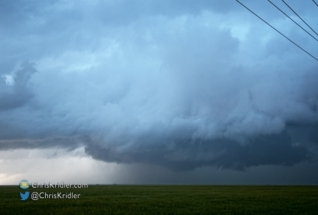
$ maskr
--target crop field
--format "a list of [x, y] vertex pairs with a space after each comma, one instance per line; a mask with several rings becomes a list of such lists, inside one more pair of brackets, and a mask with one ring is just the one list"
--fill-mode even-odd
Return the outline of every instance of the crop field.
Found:
[[55, 198], [32, 200], [29, 198], [24, 201], [20, 201], [20, 193], [22, 190], [17, 186], [0, 186], [0, 214], [68, 214], [148, 214], [152, 215], [161, 214], [264, 214], [289, 214], [316, 214], [318, 210], [318, 186], [187, 186], [177, 186], [173, 185], [169, 186], [157, 186], [153, 185], [149, 186], [127, 185], [90, 185], [85, 189], [59, 189], [55, 188], [47, 189], [28, 189], [29, 193], [36, 192], [46, 192], [47, 194], [68, 193], [80, 194], [79, 199], [53, 199]]

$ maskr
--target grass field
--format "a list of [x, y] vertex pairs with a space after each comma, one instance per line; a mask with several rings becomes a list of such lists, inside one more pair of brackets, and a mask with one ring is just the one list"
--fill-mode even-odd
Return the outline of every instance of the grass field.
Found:
[[92, 185], [85, 189], [35, 189], [29, 188], [30, 193], [37, 191], [38, 192], [56, 193], [57, 192], [67, 193], [72, 192], [80, 195], [80, 199], [43, 199], [36, 201], [29, 199], [21, 202], [19, 194], [21, 190], [18, 186], [0, 186], [0, 215], [11, 214], [92, 214], [148, 214], [152, 215], [159, 214], [267, 214], [282, 214], [286, 215], [297, 214], [317, 214], [318, 210], [318, 186], [171, 186], [122, 186]]

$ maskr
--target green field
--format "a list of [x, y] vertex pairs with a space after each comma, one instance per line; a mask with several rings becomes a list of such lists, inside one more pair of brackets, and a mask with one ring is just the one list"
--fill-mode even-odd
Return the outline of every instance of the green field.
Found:
[[34, 201], [30, 199], [21, 202], [19, 194], [21, 190], [18, 186], [0, 186], [0, 214], [77, 214], [148, 214], [152, 215], [159, 214], [267, 214], [282, 214], [286, 215], [297, 214], [317, 214], [318, 210], [318, 186], [171, 186], [122, 186], [92, 185], [85, 189], [29, 189], [30, 192], [41, 191], [49, 193], [64, 192], [71, 192], [81, 194], [79, 199], [49, 199]]

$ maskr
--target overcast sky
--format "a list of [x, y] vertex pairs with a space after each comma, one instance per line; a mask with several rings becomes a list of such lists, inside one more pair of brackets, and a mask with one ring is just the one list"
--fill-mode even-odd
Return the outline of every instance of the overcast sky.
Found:
[[[0, 184], [15, 184], [24, 179], [42, 182], [120, 183], [229, 184], [318, 184], [318, 62], [260, 20], [234, 0], [104, 0], [16, 1], [0, 0]], [[241, 0], [244, 4], [312, 55], [318, 59], [318, 42], [295, 24], [266, 0]], [[318, 7], [310, 0], [290, 0], [286, 2], [318, 33]], [[307, 26], [281, 1], [273, 0], [275, 4], [317, 39], [318, 35]]]

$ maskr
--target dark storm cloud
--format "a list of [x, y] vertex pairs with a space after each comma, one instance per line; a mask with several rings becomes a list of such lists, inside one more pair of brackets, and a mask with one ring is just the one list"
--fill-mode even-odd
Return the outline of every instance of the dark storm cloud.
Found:
[[[313, 155], [303, 146], [293, 145], [290, 136], [286, 131], [279, 134], [265, 135], [258, 136], [250, 139], [246, 145], [242, 145], [238, 142], [225, 139], [213, 140], [183, 140], [167, 142], [159, 147], [149, 147], [135, 148], [127, 152], [121, 152], [114, 148], [109, 148], [103, 147], [103, 144], [97, 144], [93, 141], [86, 141], [87, 145], [86, 152], [91, 155], [96, 159], [103, 160], [108, 162], [131, 163], [145, 163], [161, 165], [177, 170], [190, 170], [198, 167], [210, 165], [225, 169], [243, 170], [251, 166], [270, 165], [279, 165], [290, 166], [303, 161], [311, 161]], [[144, 141], [152, 142], [151, 138]]]
[[[269, 165], [292, 165], [306, 161], [316, 161], [317, 154], [316, 127], [318, 120], [317, 108], [318, 102], [318, 68], [316, 62], [266, 26], [233, 1], [113, 1], [83, 2], [67, 1], [47, 2], [39, 4], [20, 2], [21, 3], [3, 2], [3, 15], [12, 27], [2, 20], [0, 28], [4, 31], [0, 64], [0, 74], [13, 76], [14, 82], [11, 86], [2, 79], [0, 97], [0, 149], [55, 147], [73, 148], [84, 144], [86, 148], [86, 153], [99, 160], [122, 163], [150, 163], [178, 170], [188, 170], [203, 166], [213, 165], [220, 168], [242, 170], [252, 166]], [[259, 4], [251, 1], [243, 1], [286, 32], [299, 32], [298, 28], [288, 21], [265, 1]], [[305, 36], [299, 33], [289, 35], [313, 54], [318, 54], [317, 50], [311, 40], [304, 40]], [[317, 22], [313, 17], [311, 8], [302, 7], [300, 11], [313, 23]], [[36, 64], [23, 64], [22, 69], [17, 69], [25, 59]]]

